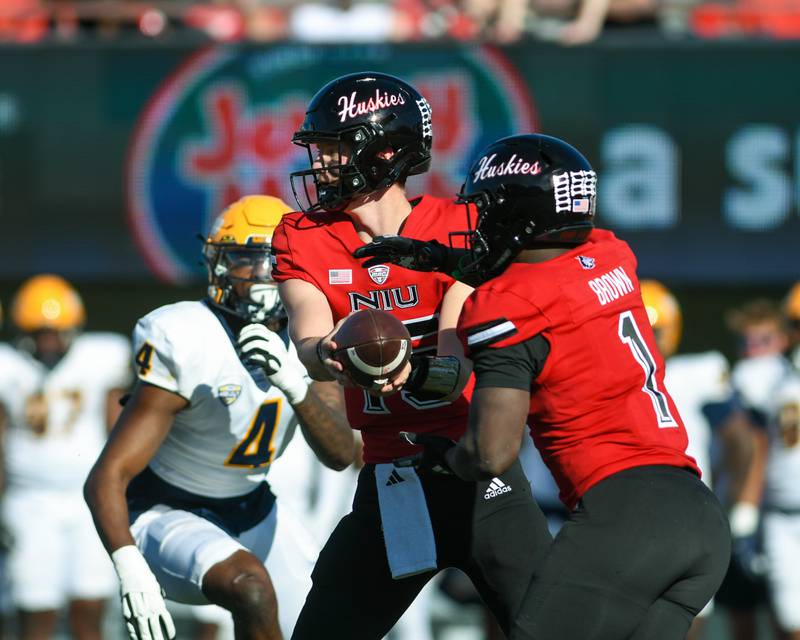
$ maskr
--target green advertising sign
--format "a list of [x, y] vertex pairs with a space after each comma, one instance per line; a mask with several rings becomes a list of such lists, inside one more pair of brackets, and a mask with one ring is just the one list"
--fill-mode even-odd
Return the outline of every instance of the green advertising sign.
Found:
[[9, 279], [48, 269], [82, 280], [147, 279], [155, 276], [170, 283], [200, 276], [198, 234], [221, 207], [245, 192], [270, 192], [293, 202], [287, 174], [308, 161], [289, 141], [314, 90], [337, 75], [365, 69], [394, 73], [417, 85], [433, 107], [434, 145], [433, 171], [408, 186], [411, 193], [453, 194], [481, 146], [513, 132], [536, 130], [565, 138], [584, 151], [599, 173], [598, 223], [613, 229], [636, 248], [643, 275], [684, 283], [791, 282], [800, 272], [800, 83], [795, 81], [800, 44], [650, 42], [565, 49], [531, 43], [506, 49], [466, 46], [314, 46], [223, 47], [198, 50], [175, 45], [0, 48], [0, 217], [3, 221], [1, 278]]

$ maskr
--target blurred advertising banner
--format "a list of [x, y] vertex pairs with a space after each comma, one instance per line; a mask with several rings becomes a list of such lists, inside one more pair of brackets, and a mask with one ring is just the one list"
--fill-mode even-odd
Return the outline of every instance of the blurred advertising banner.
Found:
[[641, 274], [680, 283], [729, 283], [788, 282], [800, 277], [800, 85], [795, 79], [800, 44], [738, 43], [671, 43], [566, 49], [534, 44], [505, 49], [457, 46], [315, 46], [219, 47], [197, 50], [148, 42], [141, 45], [12, 47], [0, 48], [0, 242], [0, 279], [13, 279], [40, 271], [57, 271], [77, 280], [158, 279], [167, 282], [186, 282], [203, 275], [198, 236], [225, 205], [246, 193], [270, 193], [294, 204], [288, 173], [308, 166], [307, 153], [289, 142], [303, 118], [305, 105], [319, 86], [339, 75], [365, 69], [397, 74], [418, 87], [432, 105], [435, 157], [431, 173], [410, 180], [408, 193], [456, 193], [467, 168], [483, 145], [515, 132], [538, 131], [563, 137], [581, 149], [599, 171], [598, 224], [615, 230], [638, 250]]

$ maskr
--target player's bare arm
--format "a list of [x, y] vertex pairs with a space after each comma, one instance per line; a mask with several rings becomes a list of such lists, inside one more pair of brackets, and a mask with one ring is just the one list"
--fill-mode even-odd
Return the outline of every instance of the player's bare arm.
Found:
[[474, 289], [470, 286], [460, 282], [455, 282], [448, 290], [443, 299], [440, 316], [437, 350], [437, 356], [444, 357], [457, 357], [459, 369], [454, 389], [444, 398], [451, 400], [457, 397], [462, 392], [468, 381], [472, 372], [472, 361], [465, 356], [463, 346], [457, 335], [456, 330], [459, 316], [466, 300]]
[[312, 378], [319, 381], [338, 380], [337, 373], [341, 373], [343, 367], [331, 357], [336, 344], [331, 340], [335, 330], [332, 314], [325, 295], [310, 283], [297, 279], [292, 279], [278, 284], [281, 299], [288, 314], [290, 335], [297, 349], [298, 356]]
[[175, 415], [189, 404], [187, 400], [178, 395], [155, 386], [138, 383], [110, 435], [105, 447], [90, 473], [84, 487], [84, 495], [91, 512], [101, 540], [111, 556], [120, 581], [123, 615], [131, 638], [144, 637], [143, 630], [149, 630], [155, 640], [175, 638], [174, 624], [163, 600], [160, 586], [135, 544], [129, 528], [129, 514], [125, 494], [131, 479], [144, 469], [168, 434]]
[[413, 355], [408, 368], [408, 373], [404, 376], [399, 376], [386, 387], [382, 395], [388, 395], [402, 388], [412, 392], [431, 395], [444, 400], [452, 401], [460, 395], [469, 380], [472, 369], [472, 363], [466, 356], [456, 332], [459, 315], [465, 301], [473, 290], [470, 286], [456, 281], [448, 290], [443, 298], [440, 312], [436, 355]]
[[105, 412], [107, 431], [110, 433], [117, 421], [122, 410], [122, 406], [124, 402], [123, 399], [128, 390], [121, 388], [112, 388], [107, 392], [105, 400]]
[[354, 435], [346, 418], [343, 396], [340, 386], [333, 382], [316, 382], [311, 385], [305, 400], [293, 406], [306, 441], [319, 460], [328, 467], [340, 471], [353, 463], [356, 451]]
[[144, 469], [168, 434], [175, 415], [187, 406], [188, 401], [176, 394], [152, 385], [139, 383], [135, 388], [111, 433], [104, 449], [90, 473], [84, 487], [84, 495], [91, 511], [100, 537], [107, 550], [111, 553], [123, 546], [134, 544], [129, 528], [128, 510], [125, 495], [126, 489], [132, 478]]
[[280, 390], [292, 407], [302, 427], [305, 437], [322, 462], [333, 469], [340, 470], [352, 463], [354, 458], [354, 438], [346, 420], [343, 404], [338, 395], [338, 389], [331, 390], [333, 382], [320, 382], [309, 386], [305, 370], [297, 358], [293, 357], [282, 338], [263, 324], [255, 323], [246, 326], [240, 331], [237, 340], [240, 356], [244, 362], [250, 362], [262, 368], [270, 383]]
[[495, 387], [486, 387], [475, 390], [470, 408], [469, 428], [456, 447], [451, 448], [446, 455], [447, 462], [455, 474], [465, 480], [484, 480], [497, 476], [508, 470], [518, 456], [529, 410], [530, 400], [530, 392], [518, 389]]

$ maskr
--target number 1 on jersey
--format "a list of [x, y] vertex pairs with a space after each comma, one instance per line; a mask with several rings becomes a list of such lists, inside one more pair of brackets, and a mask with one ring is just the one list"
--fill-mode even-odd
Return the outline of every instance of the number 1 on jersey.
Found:
[[619, 316], [618, 334], [622, 342], [629, 347], [635, 359], [644, 370], [645, 374], [645, 382], [641, 390], [650, 395], [658, 421], [659, 428], [674, 427], [679, 426], [671, 414], [666, 396], [658, 387], [656, 379], [657, 365], [655, 359], [648, 349], [636, 323], [631, 311], [626, 311]]

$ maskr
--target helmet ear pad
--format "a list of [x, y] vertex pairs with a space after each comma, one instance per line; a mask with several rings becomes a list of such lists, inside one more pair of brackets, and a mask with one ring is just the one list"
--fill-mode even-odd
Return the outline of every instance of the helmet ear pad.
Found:
[[[385, 189], [398, 182], [404, 181], [408, 176], [427, 171], [430, 165], [430, 156], [426, 157], [413, 148], [412, 144], [402, 144], [406, 141], [396, 136], [389, 142], [386, 138], [380, 125], [373, 125], [373, 134], [367, 144], [361, 150], [357, 150], [354, 155], [354, 163], [360, 174], [365, 178], [367, 188], [373, 191]], [[391, 156], [385, 157], [385, 151], [392, 151]]]

